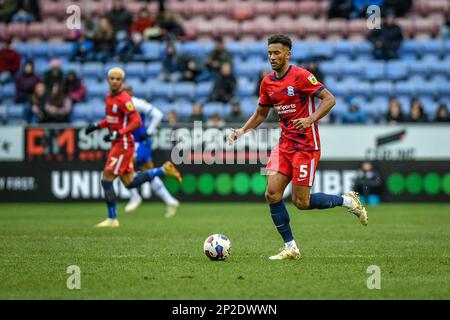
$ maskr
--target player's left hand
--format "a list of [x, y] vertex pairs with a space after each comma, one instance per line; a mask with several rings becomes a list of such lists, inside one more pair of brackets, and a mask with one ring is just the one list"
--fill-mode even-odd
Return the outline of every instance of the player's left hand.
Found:
[[114, 131], [113, 132], [109, 134], [104, 137], [104, 141], [109, 142], [111, 142], [117, 140], [119, 137], [119, 131], [116, 130]]
[[295, 119], [293, 120], [292, 121], [296, 129], [303, 130], [311, 127], [313, 122], [314, 121], [310, 118], [312, 117], [308, 117], [306, 118]]

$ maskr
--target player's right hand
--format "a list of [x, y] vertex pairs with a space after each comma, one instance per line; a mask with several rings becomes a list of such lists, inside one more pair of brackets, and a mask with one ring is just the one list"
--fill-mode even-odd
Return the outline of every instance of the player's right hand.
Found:
[[100, 129], [99, 125], [97, 124], [99, 123], [91, 123], [93, 124], [89, 124], [85, 129], [85, 133], [88, 134], [89, 134], [96, 130]]
[[107, 142], [111, 142], [117, 140], [119, 137], [119, 132], [116, 130], [111, 133], [110, 133], [104, 137], [104, 141]]
[[230, 146], [234, 141], [235, 141], [239, 139], [243, 134], [244, 136], [244, 131], [242, 128], [236, 129], [232, 128], [230, 129], [231, 131], [229, 135], [228, 134], [227, 141]]

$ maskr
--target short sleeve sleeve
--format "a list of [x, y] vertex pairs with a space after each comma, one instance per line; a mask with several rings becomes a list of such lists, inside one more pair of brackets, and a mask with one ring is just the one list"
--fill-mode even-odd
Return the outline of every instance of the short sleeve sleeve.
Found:
[[258, 103], [258, 105], [266, 107], [272, 107], [273, 105], [273, 103], [271, 99], [267, 90], [267, 85], [266, 78], [262, 78], [264, 79], [261, 81], [259, 98]]
[[317, 94], [324, 89], [324, 85], [318, 81], [314, 75], [310, 72], [308, 70], [304, 70], [299, 76], [299, 79], [298, 79], [300, 87], [300, 91], [309, 96], [317, 95]]

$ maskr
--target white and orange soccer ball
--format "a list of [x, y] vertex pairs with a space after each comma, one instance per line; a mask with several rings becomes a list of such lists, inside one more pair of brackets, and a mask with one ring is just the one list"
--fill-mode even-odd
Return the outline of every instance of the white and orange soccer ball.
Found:
[[225, 260], [230, 256], [231, 252], [231, 243], [229, 239], [225, 235], [219, 234], [213, 234], [206, 239], [204, 243], [204, 252], [206, 256], [212, 260]]

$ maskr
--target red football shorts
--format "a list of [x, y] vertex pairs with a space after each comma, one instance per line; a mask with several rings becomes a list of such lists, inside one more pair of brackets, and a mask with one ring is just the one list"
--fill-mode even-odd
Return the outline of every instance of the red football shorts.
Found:
[[104, 168], [104, 172], [110, 173], [116, 176], [121, 176], [127, 173], [134, 172], [133, 158], [134, 152], [134, 147], [128, 147], [125, 151], [121, 143], [114, 143], [109, 151], [106, 164]]
[[299, 151], [295, 150], [289, 151], [281, 150], [278, 143], [273, 149], [266, 167], [266, 169], [276, 171], [286, 175], [291, 178], [293, 183], [299, 185], [312, 186], [314, 182], [315, 173], [320, 157], [320, 150], [316, 151]]

